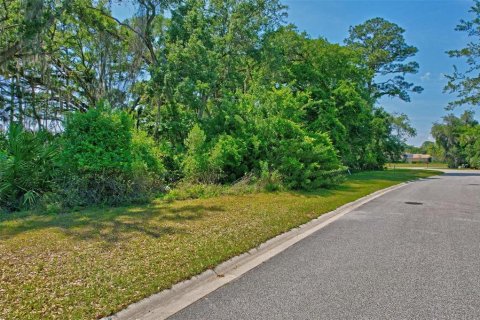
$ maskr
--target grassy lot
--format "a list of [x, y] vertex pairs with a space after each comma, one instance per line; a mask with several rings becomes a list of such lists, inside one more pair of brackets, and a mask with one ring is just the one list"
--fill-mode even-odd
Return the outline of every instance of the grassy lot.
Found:
[[388, 163], [386, 168], [394, 168], [392, 167], [401, 168], [409, 168], [413, 167], [414, 168], [427, 168], [425, 167], [436, 169], [434, 168], [441, 169], [445, 169], [449, 166], [445, 163], [427, 163], [429, 164], [421, 163]]
[[309, 193], [266, 193], [172, 202], [157, 201], [149, 205], [117, 208], [93, 209], [61, 215], [34, 215], [20, 214], [0, 216], [0, 319], [84, 319], [97, 318], [111, 314], [130, 304], [201, 272], [229, 258], [244, 252], [277, 235], [344, 204], [383, 188], [408, 180], [438, 174], [432, 171], [408, 170], [394, 170], [381, 172], [368, 172], [352, 175], [341, 185], [333, 189]]

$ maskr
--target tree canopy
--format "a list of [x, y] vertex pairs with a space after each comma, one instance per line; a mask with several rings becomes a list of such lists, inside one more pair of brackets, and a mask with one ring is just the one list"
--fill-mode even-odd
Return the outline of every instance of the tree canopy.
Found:
[[415, 46], [407, 44], [403, 34], [405, 30], [396, 24], [388, 21], [382, 18], [375, 18], [369, 20], [362, 24], [350, 28], [349, 33], [349, 37], [344, 41], [347, 45], [359, 51], [362, 57], [362, 61], [367, 66], [374, 76], [369, 83], [369, 90], [373, 98], [377, 99], [383, 96], [397, 97], [405, 101], [410, 101], [410, 93], [421, 93], [423, 88], [407, 81], [405, 76], [409, 74], [417, 74], [420, 65], [414, 61], [405, 61], [417, 54], [418, 50]]
[[[112, 14], [110, 1], [79, 0], [65, 1], [35, 0], [0, 1], [0, 113], [3, 129], [0, 161], [15, 163], [16, 159], [32, 167], [39, 162], [27, 154], [17, 154], [5, 146], [21, 138], [40, 151], [54, 145], [58, 152], [42, 161], [49, 164], [48, 188], [31, 188], [38, 198], [81, 204], [102, 202], [117, 203], [133, 196], [132, 190], [161, 191], [163, 186], [183, 180], [201, 183], [233, 183], [248, 176], [280, 179], [287, 188], [312, 189], [334, 183], [346, 169], [357, 170], [381, 168], [385, 162], [398, 159], [405, 146], [406, 138], [415, 134], [406, 115], [390, 114], [377, 104], [381, 96], [397, 97], [408, 102], [410, 93], [422, 90], [405, 80], [406, 75], [418, 72], [418, 63], [406, 60], [414, 56], [418, 49], [406, 43], [402, 28], [379, 17], [352, 28], [345, 45], [331, 43], [323, 38], [315, 39], [284, 22], [288, 9], [277, 0], [130, 0], [135, 9], [127, 20], [120, 20]], [[18, 169], [11, 167], [9, 172], [0, 173], [0, 183], [8, 183], [9, 207], [15, 209], [25, 203], [25, 187], [14, 182]], [[68, 199], [62, 190], [74, 190], [79, 199]]]
[[455, 30], [466, 33], [472, 40], [468, 43], [465, 48], [457, 49], [448, 51], [447, 54], [453, 58], [460, 58], [465, 60], [467, 65], [467, 69], [463, 70], [454, 65], [454, 73], [447, 75], [448, 83], [444, 89], [445, 92], [457, 94], [457, 99], [449, 103], [447, 107], [449, 109], [464, 105], [477, 106], [480, 104], [480, 52], [479, 48], [480, 36], [480, 1], [475, 0], [469, 12], [474, 16], [469, 20], [461, 20]]
[[479, 143], [480, 139], [480, 125], [474, 118], [474, 111], [465, 111], [460, 117], [450, 114], [444, 117], [442, 123], [435, 123], [432, 128], [431, 132], [437, 144], [443, 151], [444, 157], [450, 168], [456, 168], [460, 166], [467, 166], [475, 168], [480, 167], [480, 147]]

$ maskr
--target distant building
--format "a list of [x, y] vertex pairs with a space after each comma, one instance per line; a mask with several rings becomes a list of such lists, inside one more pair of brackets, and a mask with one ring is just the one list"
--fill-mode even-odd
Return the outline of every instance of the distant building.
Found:
[[407, 153], [403, 155], [403, 157], [404, 161], [408, 163], [431, 163], [432, 161], [432, 156], [427, 154], [415, 154]]

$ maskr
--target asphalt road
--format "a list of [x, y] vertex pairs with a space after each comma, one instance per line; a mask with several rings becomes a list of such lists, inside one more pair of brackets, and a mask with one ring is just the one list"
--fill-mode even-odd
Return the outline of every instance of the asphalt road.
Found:
[[263, 319], [480, 319], [480, 173], [471, 171], [455, 171], [413, 183], [374, 200], [348, 214], [232, 282], [205, 297], [174, 315], [169, 319]]

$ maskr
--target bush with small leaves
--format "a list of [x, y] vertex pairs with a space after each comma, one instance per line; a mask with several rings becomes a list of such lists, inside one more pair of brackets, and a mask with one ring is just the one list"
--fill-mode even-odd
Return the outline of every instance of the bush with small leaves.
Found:
[[97, 204], [109, 204], [114, 205], [147, 200], [150, 196], [161, 191], [164, 170], [159, 149], [151, 138], [144, 133], [135, 131], [131, 120], [125, 112], [108, 112], [99, 107], [83, 113], [72, 114], [67, 120], [63, 137], [63, 149], [60, 159], [64, 179], [60, 181], [61, 188], [59, 192], [62, 196], [65, 206], [70, 207]]

